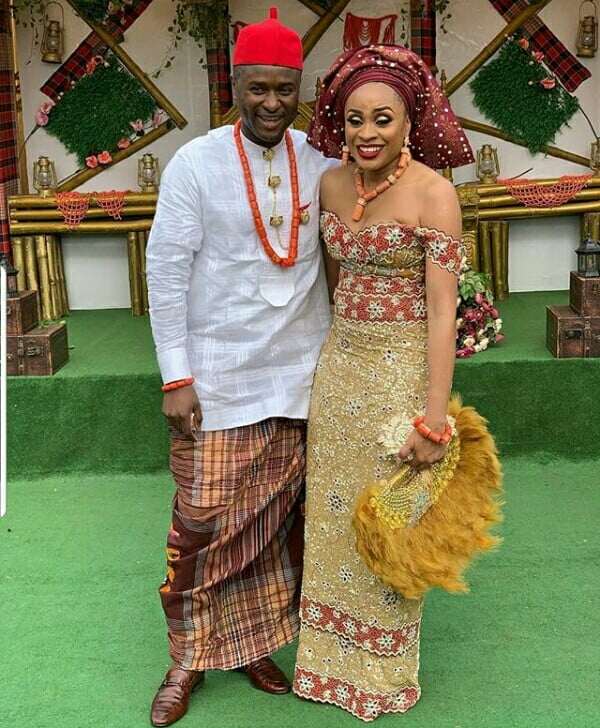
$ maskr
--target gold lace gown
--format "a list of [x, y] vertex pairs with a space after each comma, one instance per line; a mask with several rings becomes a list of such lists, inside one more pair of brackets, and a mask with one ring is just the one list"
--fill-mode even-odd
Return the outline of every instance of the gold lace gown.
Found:
[[392, 222], [379, 223], [354, 234], [333, 212], [324, 211], [321, 218], [321, 230], [330, 254], [341, 263], [333, 326], [317, 366], [309, 415], [305, 555], [301, 608], [301, 627], [293, 690], [301, 697], [340, 706], [366, 722], [383, 713], [406, 712], [420, 697], [418, 678], [422, 600], [409, 600], [387, 588], [366, 566], [357, 552], [351, 523], [355, 500], [367, 484], [390, 476], [396, 467], [377, 442], [383, 424], [399, 413], [412, 418], [423, 412], [428, 386], [425, 281], [425, 257], [450, 271], [459, 272], [464, 251], [461, 243], [441, 232]]

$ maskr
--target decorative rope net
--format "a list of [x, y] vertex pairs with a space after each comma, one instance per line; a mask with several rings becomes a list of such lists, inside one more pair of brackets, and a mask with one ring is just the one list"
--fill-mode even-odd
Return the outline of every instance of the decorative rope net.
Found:
[[105, 212], [116, 220], [120, 220], [122, 211], [124, 206], [124, 197], [130, 190], [109, 190], [111, 191], [94, 192], [93, 194], [98, 204]]
[[564, 175], [550, 186], [542, 186], [536, 180], [526, 179], [498, 179], [496, 184], [505, 185], [508, 189], [509, 193], [526, 207], [557, 207], [572, 199], [577, 193], [583, 189], [594, 175], [593, 173], [579, 176]]
[[58, 209], [59, 209], [68, 228], [72, 229], [78, 226], [86, 215], [89, 205], [91, 193], [82, 193], [75, 191], [68, 191], [66, 192], [57, 192], [55, 196]]

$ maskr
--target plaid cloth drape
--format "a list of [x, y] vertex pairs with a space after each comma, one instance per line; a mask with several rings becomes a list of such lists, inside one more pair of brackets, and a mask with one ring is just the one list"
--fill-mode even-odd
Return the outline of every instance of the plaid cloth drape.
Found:
[[[216, 86], [219, 96], [221, 113], [224, 114], [230, 109], [233, 103], [232, 90], [230, 79], [230, 59], [228, 38], [224, 39], [219, 39], [208, 42], [206, 48], [206, 59], [209, 88], [212, 92], [213, 87]], [[225, 17], [229, 17], [228, 3], [223, 10]], [[236, 37], [234, 25], [234, 40]]]
[[411, 50], [421, 56], [430, 69], [436, 68], [436, 13], [434, 0], [423, 0], [422, 4], [417, 2], [411, 2], [410, 13], [411, 29], [410, 46]]
[[[521, 29], [523, 35], [528, 38], [535, 50], [543, 52], [545, 56], [544, 62], [557, 77], [563, 86], [571, 93], [575, 91], [581, 83], [591, 76], [591, 72], [576, 59], [573, 55], [542, 21], [539, 17], [533, 16]], [[505, 21], [509, 22], [532, 3], [527, 0], [489, 0], [496, 10], [501, 14]]]
[[[71, 86], [71, 82], [79, 80], [85, 73], [87, 62], [95, 55], [103, 55], [107, 48], [93, 32], [86, 37], [63, 64], [53, 73], [40, 90], [56, 102], [60, 94], [66, 92]], [[109, 20], [106, 27], [113, 38], [117, 38], [130, 27], [150, 4], [153, 0], [140, 0], [131, 6], [123, 3], [118, 18], [119, 22], [115, 23]]]
[[15, 84], [11, 37], [11, 27], [8, 3], [3, 0], [0, 4], [0, 252], [8, 255], [10, 251], [10, 243], [7, 202], [8, 195], [19, 194], [18, 152], [15, 94]]

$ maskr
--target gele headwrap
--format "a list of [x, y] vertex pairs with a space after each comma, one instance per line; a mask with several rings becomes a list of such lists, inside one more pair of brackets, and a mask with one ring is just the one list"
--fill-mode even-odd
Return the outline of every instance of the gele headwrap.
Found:
[[323, 79], [323, 90], [315, 105], [315, 111], [308, 130], [308, 142], [329, 157], [341, 158], [341, 148], [344, 142], [344, 105], [349, 96], [357, 87], [370, 82], [382, 82], [394, 89], [404, 101], [411, 123], [410, 140], [412, 157], [434, 169], [456, 167], [474, 162], [472, 150], [463, 130], [446, 97], [425, 63], [418, 55], [403, 47], [390, 45], [376, 45], [345, 51], [333, 64]]
[[276, 8], [271, 6], [268, 20], [248, 25], [241, 29], [236, 42], [233, 55], [233, 66], [246, 65], [263, 65], [288, 67], [301, 70], [303, 66], [303, 51], [301, 38], [297, 33], [279, 22]]

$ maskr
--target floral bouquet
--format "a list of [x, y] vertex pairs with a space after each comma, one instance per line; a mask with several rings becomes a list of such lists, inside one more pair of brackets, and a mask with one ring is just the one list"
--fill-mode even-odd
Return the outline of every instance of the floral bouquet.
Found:
[[501, 332], [502, 322], [497, 309], [493, 306], [493, 297], [487, 276], [469, 268], [459, 276], [459, 280], [457, 304], [457, 341], [456, 354], [457, 358], [467, 358], [480, 351], [484, 350], [491, 344], [500, 342], [504, 337]]

